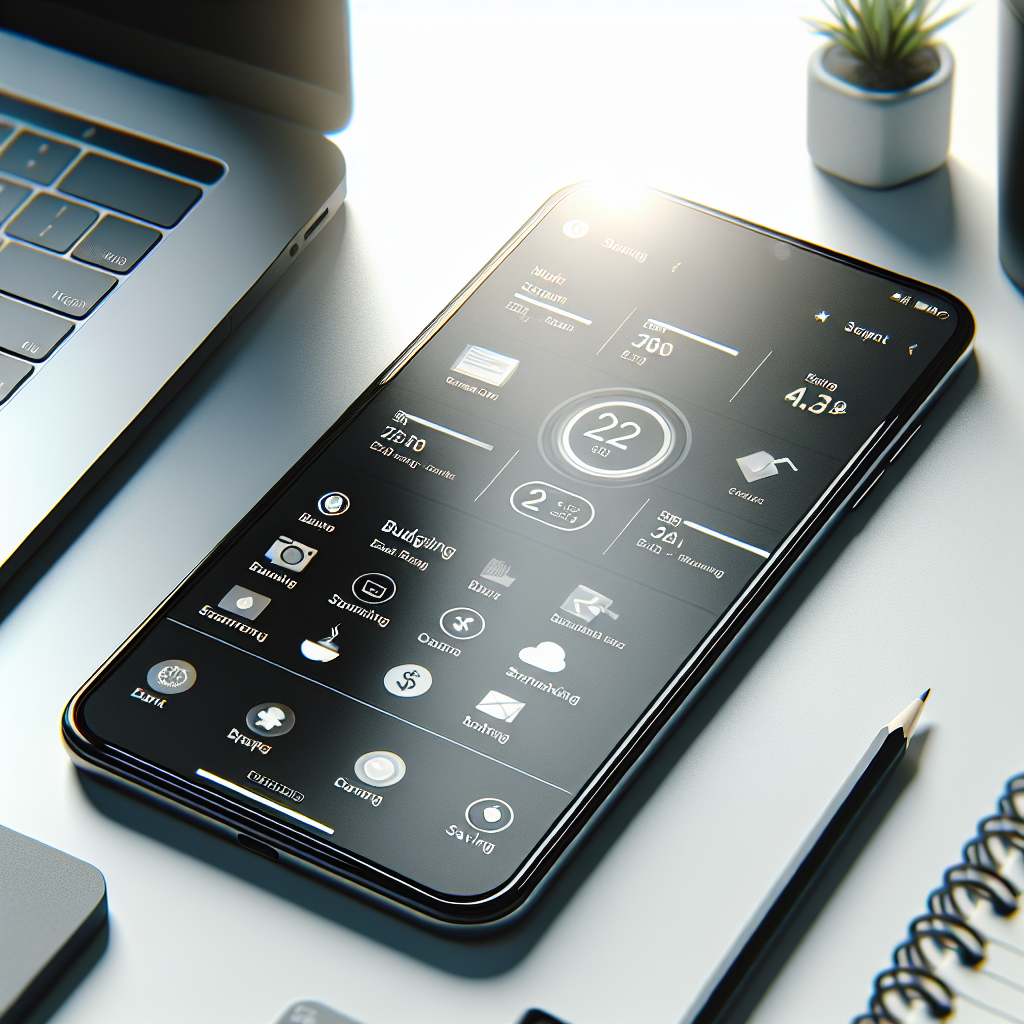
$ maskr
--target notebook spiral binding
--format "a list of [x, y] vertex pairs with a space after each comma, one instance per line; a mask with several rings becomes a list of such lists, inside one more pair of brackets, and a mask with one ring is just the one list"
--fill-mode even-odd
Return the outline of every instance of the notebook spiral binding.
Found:
[[998, 803], [999, 814], [980, 820], [976, 835], [963, 848], [963, 861], [944, 872], [943, 885], [928, 896], [928, 913], [910, 922], [908, 939], [893, 952], [893, 966], [875, 976], [868, 1012], [854, 1018], [852, 1024], [904, 1024], [923, 1002], [932, 1016], [941, 1019], [953, 1014], [955, 994], [932, 970], [935, 952], [954, 951], [962, 964], [973, 968], [985, 959], [985, 940], [967, 923], [980, 902], [987, 902], [1000, 917], [1015, 913], [1021, 902], [1017, 888], [1001, 873], [1016, 849], [1024, 853], [1024, 773], [1011, 777]]

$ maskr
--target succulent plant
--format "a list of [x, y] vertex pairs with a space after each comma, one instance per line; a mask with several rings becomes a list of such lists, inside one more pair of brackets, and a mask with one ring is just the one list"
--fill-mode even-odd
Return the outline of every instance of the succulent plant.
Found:
[[813, 31], [831, 40], [869, 68], [878, 71], [887, 71], [905, 63], [930, 45], [935, 34], [961, 14], [963, 9], [941, 18], [935, 16], [945, 0], [821, 0], [835, 21], [805, 18]]

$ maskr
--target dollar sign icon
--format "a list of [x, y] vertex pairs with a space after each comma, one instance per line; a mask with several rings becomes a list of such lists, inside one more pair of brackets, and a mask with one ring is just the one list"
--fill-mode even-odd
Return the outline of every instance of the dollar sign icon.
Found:
[[392, 667], [384, 676], [383, 681], [385, 689], [390, 693], [398, 697], [419, 697], [430, 689], [433, 680], [430, 671], [422, 665], [409, 664]]

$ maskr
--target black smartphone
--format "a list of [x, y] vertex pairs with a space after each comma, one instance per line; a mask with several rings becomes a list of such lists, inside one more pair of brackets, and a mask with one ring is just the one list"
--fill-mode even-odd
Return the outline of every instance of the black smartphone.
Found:
[[441, 929], [498, 928], [528, 907], [598, 814], [724, 659], [823, 532], [871, 486], [909, 438], [922, 411], [970, 354], [975, 324], [966, 306], [948, 293], [654, 190], [572, 186], [549, 199], [429, 327], [146, 620], [68, 704], [62, 726], [74, 762], [264, 854]]

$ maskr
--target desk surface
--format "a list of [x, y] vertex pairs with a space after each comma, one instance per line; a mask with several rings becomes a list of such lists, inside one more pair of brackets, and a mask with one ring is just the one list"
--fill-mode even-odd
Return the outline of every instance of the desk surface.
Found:
[[[575, 1022], [676, 1021], [877, 730], [927, 684], [934, 688], [924, 719], [933, 726], [918, 772], [755, 1014], [757, 1022], [845, 1020], [863, 1007], [873, 976], [1011, 773], [1023, 765], [1024, 688], [1019, 683], [1024, 548], [1018, 543], [1024, 442], [1024, 300], [997, 266], [995, 223], [995, 0], [979, 0], [945, 35], [958, 60], [952, 155], [945, 170], [900, 190], [871, 194], [816, 172], [804, 146], [805, 67], [814, 43], [796, 17], [817, 10], [812, 1], [434, 2], [356, 1], [353, 12], [357, 113], [339, 140], [349, 161], [350, 199], [340, 215], [192, 383], [114, 477], [59, 536], [53, 563], [0, 628], [0, 680], [6, 729], [0, 751], [0, 821], [101, 867], [108, 881], [111, 922], [109, 950], [55, 1018], [62, 1022], [269, 1022], [293, 998], [317, 998], [364, 1022], [513, 1021], [532, 1004]], [[884, 481], [829, 541], [724, 677], [716, 714], [694, 738], [669, 750], [604, 841], [607, 848], [524, 959], [502, 974], [472, 979], [434, 965], [410, 942], [339, 923], [283, 897], [273, 875], [241, 877], [114, 821], [88, 801], [59, 743], [59, 712], [79, 684], [549, 194], [570, 181], [605, 174], [625, 175], [949, 289], [967, 301], [978, 318], [978, 362], [936, 412], [897, 479]]]

